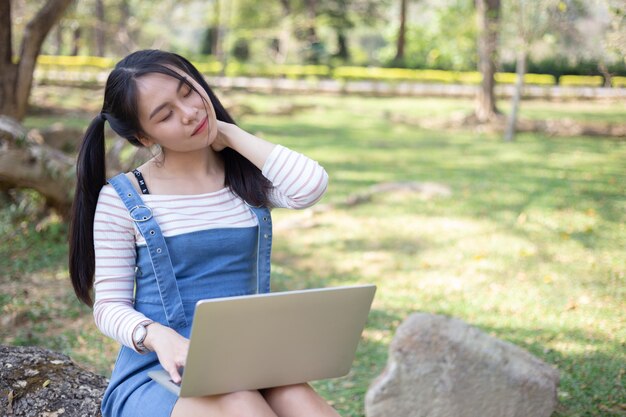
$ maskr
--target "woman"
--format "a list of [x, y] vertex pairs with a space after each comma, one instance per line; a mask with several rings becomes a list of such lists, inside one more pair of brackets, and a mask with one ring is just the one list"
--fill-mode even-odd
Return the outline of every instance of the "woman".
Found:
[[[269, 253], [271, 245], [271, 226], [270, 207], [305, 208], [319, 200], [326, 189], [327, 174], [316, 162], [284, 147], [267, 142], [238, 128], [200, 74], [189, 61], [175, 54], [156, 50], [134, 52], [118, 63], [107, 80], [102, 111], [88, 126], [78, 157], [77, 182], [70, 240], [70, 274], [77, 297], [92, 306], [91, 287], [95, 291], [94, 317], [99, 330], [123, 344], [101, 405], [103, 416], [338, 416], [336, 412], [307, 384], [195, 398], [178, 398], [151, 380], [146, 372], [161, 367], [168, 371], [173, 381], [181, 381], [179, 370], [185, 363], [194, 305], [200, 299], [269, 291]], [[130, 173], [120, 174], [106, 182], [104, 134], [105, 121], [118, 134], [137, 146], [158, 146], [162, 152]]]

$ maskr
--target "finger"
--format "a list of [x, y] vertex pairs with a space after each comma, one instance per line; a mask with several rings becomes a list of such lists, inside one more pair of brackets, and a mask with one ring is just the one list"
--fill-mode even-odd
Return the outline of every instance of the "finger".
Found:
[[168, 370], [170, 377], [170, 378], [173, 382], [178, 384], [179, 383], [181, 382], [181, 377], [178, 370], [178, 367], [175, 366]]
[[175, 362], [176, 366], [180, 368], [180, 367], [184, 367], [186, 363], [187, 353], [186, 351], [183, 351], [176, 357]]

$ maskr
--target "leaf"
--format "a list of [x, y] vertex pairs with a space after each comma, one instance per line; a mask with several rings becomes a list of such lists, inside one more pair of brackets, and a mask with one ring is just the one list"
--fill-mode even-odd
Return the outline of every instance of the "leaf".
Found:
[[42, 385], [44, 388], [48, 386], [51, 382], [48, 378]]

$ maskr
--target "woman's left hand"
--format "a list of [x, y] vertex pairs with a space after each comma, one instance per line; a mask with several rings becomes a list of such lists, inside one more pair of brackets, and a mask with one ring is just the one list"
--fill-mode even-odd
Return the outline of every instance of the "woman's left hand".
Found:
[[232, 148], [260, 169], [262, 169], [265, 162], [275, 145], [260, 138], [242, 129], [236, 125], [217, 120], [217, 124], [218, 132], [215, 139], [211, 145], [211, 147], [214, 151], [218, 152], [227, 147]]
[[211, 147], [214, 151], [218, 152], [222, 150], [227, 147], [231, 147], [230, 138], [236, 133], [236, 129], [240, 130], [236, 125], [218, 120], [216, 120], [217, 126], [218, 131], [215, 139], [211, 145]]

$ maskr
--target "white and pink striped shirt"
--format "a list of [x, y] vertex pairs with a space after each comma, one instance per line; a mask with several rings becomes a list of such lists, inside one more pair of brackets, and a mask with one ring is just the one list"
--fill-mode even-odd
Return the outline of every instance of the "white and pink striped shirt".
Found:
[[[104, 334], [133, 349], [132, 333], [136, 325], [147, 318], [133, 308], [133, 301], [135, 273], [136, 246], [145, 245], [145, 241], [129, 216], [126, 208], [111, 185], [105, 185], [100, 192], [94, 220], [94, 242], [96, 265], [94, 286], [95, 298], [93, 313], [96, 325]], [[142, 195], [142, 199], [152, 208], [153, 214], [165, 236], [173, 236], [212, 228], [257, 226], [257, 220], [244, 201], [229, 190], [225, 188], [216, 192], [194, 195]], [[309, 207], [318, 201], [326, 190], [328, 179], [327, 173], [317, 162], [277, 144], [263, 166], [262, 174], [271, 181], [274, 187], [270, 196], [271, 206], [298, 209]]]

